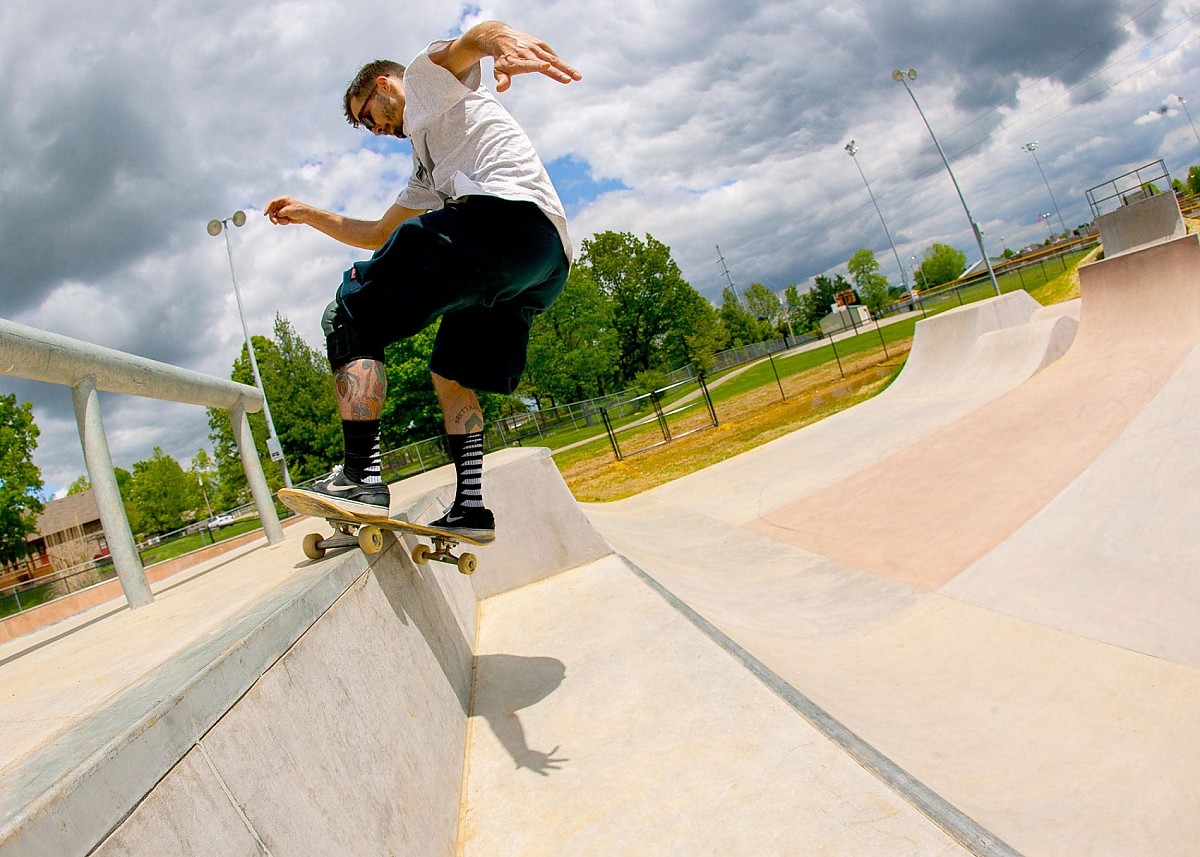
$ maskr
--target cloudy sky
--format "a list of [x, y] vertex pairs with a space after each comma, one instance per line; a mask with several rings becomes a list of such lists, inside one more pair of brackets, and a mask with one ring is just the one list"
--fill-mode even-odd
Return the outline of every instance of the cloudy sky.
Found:
[[[339, 112], [345, 84], [364, 61], [383, 56], [406, 62], [431, 40], [456, 34], [479, 20], [498, 18], [542, 37], [585, 75], [576, 85], [522, 76], [501, 99], [532, 136], [567, 205], [575, 244], [603, 229], [649, 234], [668, 244], [688, 281], [716, 303], [725, 280], [716, 256], [718, 243], [738, 287], [761, 281], [776, 291], [840, 267], [860, 246], [874, 249], [894, 283], [900, 277], [862, 179], [842, 146], [855, 138], [859, 160], [905, 262], [937, 240], [977, 256], [964, 213], [916, 109], [890, 71], [916, 66], [915, 93], [945, 149], [993, 254], [1047, 237], [1039, 216], [1053, 206], [1034, 159], [1020, 147], [1031, 139], [1068, 228], [1089, 220], [1086, 189], [1161, 157], [1174, 176], [1200, 160], [1200, 144], [1176, 97], [1200, 112], [1200, 5], [1194, 0], [1011, 0], [1004, 2], [728, 0], [499, 0], [478, 6], [440, 0], [391, 4], [353, 0], [173, 0], [96, 4], [88, 0], [0, 3], [0, 317], [225, 378], [243, 342], [223, 240], [208, 236], [204, 224], [243, 208], [249, 223], [232, 234], [233, 258], [251, 332], [269, 334], [276, 312], [288, 318], [311, 345], [322, 346], [318, 319], [345, 267], [363, 255], [304, 228], [271, 226], [260, 214], [268, 200], [283, 193], [354, 216], [375, 218], [388, 207], [410, 172], [407, 144], [374, 139], [347, 126]], [[114, 461], [127, 468], [159, 445], [185, 463], [208, 441], [204, 410], [126, 397], [101, 397]], [[85, 472], [68, 389], [0, 376], [0, 391], [32, 402], [42, 434], [35, 458], [51, 495]]]

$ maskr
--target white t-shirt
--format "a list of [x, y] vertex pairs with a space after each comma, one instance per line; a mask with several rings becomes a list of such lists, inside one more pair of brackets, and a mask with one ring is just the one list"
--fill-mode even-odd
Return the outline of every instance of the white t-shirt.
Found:
[[487, 195], [536, 203], [556, 227], [569, 261], [573, 256], [564, 208], [543, 165], [526, 133], [486, 87], [481, 86], [481, 66], [477, 62], [461, 80], [429, 59], [429, 53], [445, 46], [447, 41], [433, 42], [404, 71], [405, 104], [402, 128], [413, 149], [413, 170], [408, 185], [395, 200], [402, 207], [421, 210], [440, 209], [447, 200], [468, 195]]

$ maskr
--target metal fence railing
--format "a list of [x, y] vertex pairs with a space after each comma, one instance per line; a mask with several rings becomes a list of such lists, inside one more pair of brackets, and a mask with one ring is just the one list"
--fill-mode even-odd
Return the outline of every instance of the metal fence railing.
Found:
[[[680, 381], [601, 411], [602, 420], [616, 459], [620, 461], [627, 457], [651, 450], [701, 430], [719, 425], [717, 415], [703, 377]], [[652, 412], [644, 418], [618, 427], [619, 421], [648, 410]], [[643, 444], [630, 449], [629, 444], [623, 449], [618, 436], [623, 434], [636, 439], [633, 443]], [[686, 388], [695, 384], [697, 395], [689, 395]], [[665, 410], [663, 403], [670, 398], [676, 403]], [[683, 415], [696, 412], [695, 418], [685, 422]]]
[[244, 469], [269, 544], [281, 543], [284, 535], [257, 454], [246, 414], [263, 409], [263, 394], [256, 388], [177, 367], [0, 319], [0, 374], [67, 386], [71, 389], [85, 463], [116, 574], [131, 608], [142, 607], [154, 601], [119, 492], [99, 404], [99, 391], [167, 400], [228, 411]]
[[1126, 173], [1087, 190], [1086, 195], [1094, 218], [1129, 204], [1163, 192], [1173, 192], [1170, 177], [1164, 162], [1161, 159]]

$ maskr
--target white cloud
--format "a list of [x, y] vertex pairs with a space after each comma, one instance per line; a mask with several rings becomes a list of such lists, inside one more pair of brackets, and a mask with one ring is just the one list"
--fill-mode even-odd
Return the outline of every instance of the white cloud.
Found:
[[[1045, 234], [1036, 218], [1050, 203], [1040, 173], [1019, 144], [1038, 138], [1038, 155], [1069, 226], [1088, 220], [1085, 189], [1160, 157], [1177, 176], [1200, 159], [1195, 136], [1175, 103], [1161, 116], [1162, 93], [1187, 92], [1200, 66], [1190, 4], [1171, 0], [1147, 10], [1134, 0], [1015, 0], [1009, 5], [765, 0], [742, 4], [703, 0], [595, 4], [574, 0], [495, 0], [486, 4], [408, 4], [401, 10], [355, 0], [108, 4], [49, 0], [5, 6], [0, 37], [0, 237], [0, 314], [10, 319], [225, 377], [243, 342], [223, 244], [203, 231], [206, 221], [246, 209], [250, 223], [229, 235], [250, 330], [266, 334], [278, 312], [320, 348], [319, 316], [346, 266], [363, 254], [303, 228], [273, 228], [260, 214], [268, 199], [284, 193], [358, 217], [377, 217], [391, 202], [409, 174], [407, 149], [367, 138], [340, 117], [343, 87], [362, 62], [387, 55], [406, 63], [426, 42], [495, 16], [543, 38], [585, 75], [578, 85], [520, 78], [501, 99], [527, 128], [547, 163], [567, 155], [626, 188], [602, 194], [579, 210], [570, 228], [577, 243], [603, 229], [650, 233], [670, 246], [687, 280], [716, 300], [725, 281], [713, 246], [719, 243], [739, 286], [758, 281], [777, 289], [844, 264], [856, 248], [870, 246], [893, 278], [889, 249], [862, 181], [842, 147], [850, 138], [904, 260], [938, 240], [975, 254], [965, 217], [923, 123], [890, 69], [919, 67], [913, 90], [942, 141], [966, 197], [993, 248], [1020, 246]], [[135, 400], [104, 400], [117, 464], [148, 458], [154, 444], [185, 460], [208, 441], [203, 411]], [[0, 388], [33, 400], [42, 435], [37, 460], [53, 489], [84, 471], [67, 391], [0, 377]]]

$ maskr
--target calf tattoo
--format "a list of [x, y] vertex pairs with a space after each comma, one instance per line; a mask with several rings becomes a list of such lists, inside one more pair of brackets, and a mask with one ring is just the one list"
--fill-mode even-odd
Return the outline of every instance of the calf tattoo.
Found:
[[387, 387], [385, 366], [381, 361], [362, 359], [342, 366], [334, 374], [334, 383], [342, 418], [352, 420], [372, 420], [380, 418]]
[[462, 408], [454, 418], [455, 425], [463, 428], [465, 433], [472, 433], [482, 431], [484, 424], [481, 413], [478, 407], [472, 405]]

